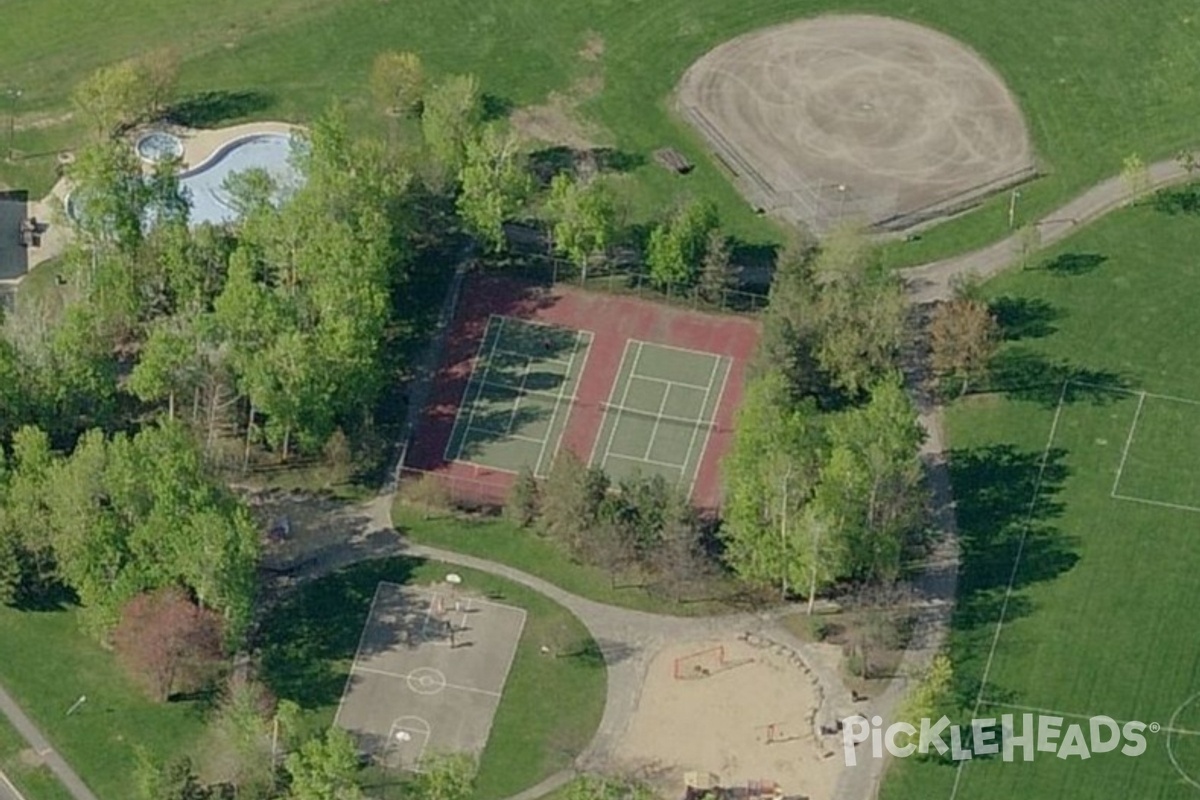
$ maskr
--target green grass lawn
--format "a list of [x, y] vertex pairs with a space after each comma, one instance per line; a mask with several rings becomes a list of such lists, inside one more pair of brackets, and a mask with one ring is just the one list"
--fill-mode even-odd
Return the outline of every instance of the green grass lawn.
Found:
[[[507, 797], [567, 766], [590, 740], [599, 723], [605, 702], [606, 678], [601, 655], [582, 624], [566, 610], [535, 592], [490, 575], [454, 568], [472, 588], [506, 604], [518, 606], [528, 611], [525, 626], [481, 762], [475, 797], [484, 800]], [[275, 611], [265, 625], [263, 647], [267, 682], [280, 697], [299, 702], [314, 726], [331, 724], [377, 584], [381, 581], [429, 583], [445, 575], [446, 565], [409, 559], [390, 559], [362, 564], [309, 585]], [[539, 652], [543, 644], [567, 655], [549, 658]]]
[[48, 768], [35, 762], [36, 755], [29, 750], [26, 742], [6, 720], [0, 717], [0, 772], [4, 773], [18, 790], [29, 800], [70, 800], [71, 796]]
[[412, 541], [502, 563], [541, 578], [567, 591], [597, 602], [645, 611], [686, 616], [730, 612], [731, 606], [719, 598], [726, 595], [732, 600], [732, 587], [718, 583], [712, 585], [711, 598], [677, 602], [662, 594], [649, 591], [641, 580], [635, 577], [613, 576], [609, 571], [578, 562], [553, 541], [501, 518], [466, 518], [449, 514], [426, 518], [423, 513], [398, 502], [393, 511], [394, 523], [399, 531]]
[[[0, 680], [58, 750], [102, 800], [115, 800], [134, 796], [135, 745], [145, 747], [158, 761], [193, 752], [204, 726], [201, 707], [195, 703], [153, 703], [125, 677], [111, 654], [79, 631], [76, 612], [68, 610], [22, 612], [0, 606]], [[64, 714], [82, 694], [88, 699], [72, 717]]]
[[[1200, 328], [1192, 300], [1200, 284], [1200, 218], [1194, 204], [1167, 201], [1118, 212], [1052, 250], [1026, 270], [1007, 273], [985, 287], [1006, 326], [998, 392], [966, 398], [951, 407], [948, 420], [964, 558], [951, 648], [956, 670], [956, 705], [967, 718], [981, 695], [980, 718], [1013, 712], [1019, 706], [1164, 724], [1200, 690], [1200, 665], [1192, 600], [1199, 561], [1195, 511], [1112, 497], [1117, 495], [1180, 505], [1196, 505], [1200, 458], [1197, 442], [1200, 406], [1139, 392], [1200, 401], [1200, 365], [1192, 353]], [[1196, 790], [1172, 767], [1166, 733], [1147, 734], [1148, 750], [1138, 758], [1109, 753], [1065, 762], [1044, 753], [1030, 764], [992, 759], [970, 763], [962, 772], [956, 796], [965, 800], [1000, 798], [1193, 797]], [[909, 760], [896, 763], [884, 788], [884, 798], [951, 798], [956, 766]], [[1192, 780], [1200, 776], [1200, 750], [1194, 736], [1186, 736], [1176, 749], [1180, 764]], [[1021, 536], [1025, 542], [999, 638], [994, 639]], [[1199, 709], [1193, 704], [1179, 713], [1191, 731]]]
[[[851, 10], [902, 16], [943, 30], [977, 49], [1003, 74], [1023, 105], [1046, 177], [1024, 191], [1018, 216], [1029, 220], [1102, 177], [1117, 173], [1122, 159], [1135, 151], [1148, 160], [1196, 143], [1193, 80], [1200, 57], [1200, 18], [1191, 0], [1165, 0], [1140, 6], [1134, 15], [1123, 0], [1077, 2], [938, 0], [916, 5], [906, 0], [745, 0], [595, 0], [589, 3], [537, 0], [485, 0], [481, 3], [361, 0], [215, 0], [201, 4], [172, 0], [113, 0], [102, 14], [72, 0], [9, 0], [0, 52], [1, 82], [26, 90], [17, 105], [19, 163], [0, 166], [0, 181], [43, 190], [50, 184], [55, 150], [78, 145], [84, 132], [82, 121], [66, 119], [71, 86], [95, 67], [159, 46], [175, 46], [185, 57], [180, 85], [185, 95], [214, 92], [196, 115], [211, 123], [248, 118], [309, 119], [337, 96], [362, 113], [369, 105], [365, 78], [374, 55], [384, 49], [411, 49], [421, 54], [433, 73], [476, 72], [500, 109], [543, 102], [551, 92], [568, 92], [578, 76], [597, 69], [578, 55], [591, 36], [603, 40], [602, 89], [579, 107], [608, 144], [647, 162], [636, 168], [635, 207], [644, 214], [661, 208], [671, 196], [684, 192], [716, 199], [732, 232], [749, 240], [774, 237], [773, 225], [755, 217], [704, 155], [696, 137], [668, 111], [667, 96], [686, 67], [718, 42], [761, 26], [832, 11]], [[1006, 228], [1007, 198], [998, 198], [980, 211], [926, 234], [920, 242], [892, 250], [892, 261], [909, 263], [997, 238]], [[667, 143], [700, 160], [696, 171], [683, 180], [653, 165], [647, 155]]]

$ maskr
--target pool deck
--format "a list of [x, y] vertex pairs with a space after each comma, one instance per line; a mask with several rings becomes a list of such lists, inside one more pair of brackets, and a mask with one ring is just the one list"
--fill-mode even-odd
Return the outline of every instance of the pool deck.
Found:
[[[33, 268], [61, 254], [69, 244], [73, 234], [70, 224], [65, 220], [64, 202], [72, 187], [69, 178], [61, 178], [45, 198], [27, 202], [23, 217], [36, 219], [44, 228], [39, 247], [21, 248], [18, 243], [17, 229], [0, 231], [0, 292], [14, 290]], [[184, 149], [181, 169], [186, 172], [201, 165], [229, 143], [250, 136], [262, 134], [288, 134], [303, 130], [299, 126], [278, 122], [256, 122], [217, 129], [192, 129], [175, 126], [148, 126], [133, 132], [130, 147], [138, 136], [152, 129], [165, 130], [179, 137], [183, 143]]]

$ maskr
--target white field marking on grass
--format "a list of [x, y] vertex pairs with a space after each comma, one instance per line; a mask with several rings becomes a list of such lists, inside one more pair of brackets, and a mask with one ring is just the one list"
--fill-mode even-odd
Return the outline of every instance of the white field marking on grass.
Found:
[[719, 356], [719, 363], [726, 364], [725, 374], [722, 379], [721, 388], [718, 394], [716, 404], [713, 409], [711, 419], [707, 424], [708, 429], [699, 456], [696, 466], [693, 471], [688, 491], [689, 499], [694, 492], [701, 466], [704, 460], [713, 433], [716, 429], [716, 421], [729, 380], [733, 365], [732, 358], [727, 356]]
[[[719, 368], [722, 363], [720, 357], [714, 357], [714, 361], [712, 371], [709, 378], [708, 385], [705, 389], [704, 398], [700, 412], [702, 419], [707, 408], [713, 386], [716, 380], [716, 376]], [[697, 424], [693, 428], [688, 447], [681, 467], [682, 473], [679, 480], [682, 481], [686, 474], [687, 467], [690, 462], [691, 455], [701, 426], [701, 420], [697, 420]]]
[[[412, 675], [412, 673], [397, 673], [378, 669], [359, 666], [353, 666], [352, 672], [383, 676], [407, 681]], [[501, 697], [501, 693], [474, 687], [458, 685], [444, 682], [444, 688], [452, 689], [495, 697]], [[431, 693], [426, 693], [421, 696], [430, 696]]]
[[[488, 317], [488, 322], [476, 352], [471, 374], [459, 405], [449, 439], [443, 454], [443, 461], [458, 461], [469, 437], [477, 402], [483, 391], [490, 363], [500, 339], [503, 326], [503, 317], [493, 314]], [[494, 319], [499, 319], [500, 323], [487, 358], [484, 372], [477, 385], [475, 396], [468, 402], [467, 398], [470, 392], [471, 385], [475, 380], [478, 363]], [[456, 454], [452, 457], [450, 453], [460, 424], [463, 409], [470, 406], [465, 428]]]
[[1145, 403], [1146, 393], [1144, 392], [1139, 396], [1138, 404], [1129, 429], [1118, 468], [1110, 494], [1111, 497], [1117, 497], [1117, 491], [1128, 456], [1131, 445], [1134, 439], [1136, 428]]
[[[1028, 533], [1032, 522], [1050, 452], [1060, 419], [1069, 380], [1064, 380], [1050, 430], [1042, 456], [1018, 545], [1012, 568], [1002, 603], [999, 617], [986, 661], [973, 711], [972, 718], [977, 718], [998, 645], [998, 643], [1015, 583]], [[968, 761], [959, 761], [956, 771], [950, 800], [955, 800], [960, 784], [963, 770]]]
[[1112, 494], [1111, 498], [1120, 500], [1183, 511], [1200, 513], [1200, 507], [1155, 500], [1133, 496], [1117, 494]]
[[529, 375], [532, 362], [532, 358], [526, 357], [524, 368], [510, 414], [510, 418], [506, 427], [505, 436], [510, 435], [517, 416], [522, 398], [525, 396], [527, 379]]
[[[373, 595], [366, 620], [363, 625], [352, 663], [351, 672], [353, 672], [353, 666], [358, 662], [367, 631], [374, 616], [375, 607], [384, 583], [379, 582]], [[351, 677], [348, 675], [335, 715], [333, 724], [338, 726], [338, 721], [351, 685]]]
[[[1027, 713], [1032, 713], [1047, 716], [1054, 716], [1071, 719], [1089, 720], [1097, 716], [1107, 716], [1109, 715], [1088, 714], [1069, 712], [1059, 710], [999, 701], [989, 701], [985, 700], [983, 704], [994, 708], [1006, 708]], [[1200, 736], [1200, 730], [1176, 728], [1169, 724], [1160, 726], [1159, 732], [1165, 732], [1183, 736]], [[1118, 725], [1123, 726], [1129, 722], [1143, 722], [1147, 725], [1154, 723], [1154, 719], [1124, 720], [1112, 718]]]
[[643, 460], [649, 460], [649, 456], [660, 427], [664, 415], [664, 411], [672, 388], [672, 384], [668, 382], [666, 388], [660, 401], [660, 405], [655, 413], [655, 417], [643, 456]]
[[630, 371], [626, 378], [626, 383], [618, 409], [617, 414], [610, 429], [608, 440], [601, 460], [598, 466], [603, 469], [611, 452], [612, 445], [622, 417], [622, 410], [625, 406], [632, 383], [637, 374], [637, 367], [643, 351], [644, 343], [636, 340], [637, 349]]
[[[574, 364], [582, 337], [580, 332], [576, 331], [572, 348], [566, 372], [560, 384], [559, 389], [547, 428], [540, 445], [538, 457], [534, 467], [534, 476], [542, 474], [542, 466], [546, 452], [564, 397], [566, 386], [571, 381]], [[573, 388], [571, 397], [574, 397], [575, 389]]]

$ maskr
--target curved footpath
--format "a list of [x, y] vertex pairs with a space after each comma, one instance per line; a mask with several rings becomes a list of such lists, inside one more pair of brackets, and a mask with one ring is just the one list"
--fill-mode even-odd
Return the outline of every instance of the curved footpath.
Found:
[[[500, 564], [444, 550], [404, 542], [395, 537], [391, 519], [392, 488], [363, 509], [369, 518], [366, 540], [388, 533], [383, 549], [351, 550], [347, 562], [403, 552], [496, 574], [539, 591], [570, 610], [587, 627], [603, 653], [608, 669], [608, 691], [603, 717], [595, 737], [575, 764], [578, 770], [602, 765], [632, 718], [646, 669], [654, 655], [670, 642], [769, 630], [772, 636], [804, 654], [808, 648], [773, 625], [774, 618], [792, 608], [759, 615], [745, 614], [705, 618], [683, 618], [652, 614], [605, 605], [573, 595], [541, 579]], [[907, 652], [899, 670], [901, 677], [858, 713], [886, 715], [904, 695], [906, 675], [921, 669], [944, 641], [954, 597], [958, 559], [957, 536], [940, 409], [925, 389], [917, 359], [913, 358], [908, 377], [927, 436], [922, 451], [935, 501], [935, 525], [943, 534], [916, 585], [923, 598], [913, 647]], [[911, 299], [917, 308], [950, 297], [956, 281], [970, 277], [986, 280], [1020, 258], [1020, 238], [1014, 235], [977, 251], [902, 271]], [[1036, 223], [1042, 248], [1066, 237], [1077, 228], [1124, 205], [1130, 197], [1126, 183], [1118, 176], [1101, 182]], [[12, 722], [77, 800], [97, 800], [9, 697], [0, 688], [0, 711]], [[835, 790], [835, 800], [864, 800], [876, 795], [886, 760], [868, 759], [863, 768], [844, 770]], [[1148, 192], [1184, 182], [1194, 177], [1176, 160], [1150, 164]], [[849, 708], [839, 676], [823, 674], [820, 659], [805, 659], [827, 694], [824, 712]], [[569, 781], [575, 772], [566, 769], [508, 800], [535, 800]], [[0, 281], [0, 291], [15, 287], [16, 281]], [[346, 564], [322, 563], [322, 571]]]

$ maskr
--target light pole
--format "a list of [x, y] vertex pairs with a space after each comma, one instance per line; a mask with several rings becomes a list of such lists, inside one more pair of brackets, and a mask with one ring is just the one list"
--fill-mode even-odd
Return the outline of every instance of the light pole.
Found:
[[15, 88], [9, 88], [6, 92], [10, 99], [9, 110], [8, 143], [8, 150], [7, 159], [11, 164], [15, 159], [14, 141], [15, 133], [15, 118], [17, 102], [23, 93], [23, 90]]

